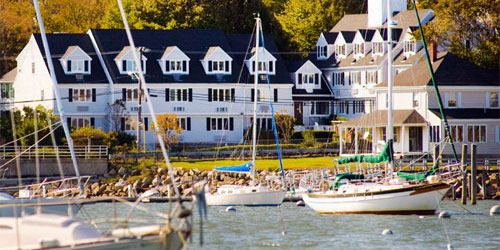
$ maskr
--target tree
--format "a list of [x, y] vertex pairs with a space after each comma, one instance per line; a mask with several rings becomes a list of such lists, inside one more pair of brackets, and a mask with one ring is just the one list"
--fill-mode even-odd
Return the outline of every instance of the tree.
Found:
[[[430, 6], [434, 2], [433, 8], [435, 12], [435, 19], [424, 26], [424, 34], [428, 43], [436, 43], [448, 48], [450, 52], [479, 66], [489, 68], [498, 69], [500, 61], [500, 0], [478, 0], [474, 1], [464, 0], [436, 0], [434, 1], [428, 1]], [[418, 31], [413, 34], [420, 39], [420, 34]]]
[[307, 52], [313, 49], [320, 33], [327, 31], [333, 27], [342, 17], [346, 13], [353, 13], [357, 14], [362, 13], [366, 9], [365, 0], [289, 0], [286, 3], [282, 12], [275, 16], [281, 25], [284, 33], [287, 37], [290, 44], [291, 49], [303, 52]]
[[293, 126], [295, 122], [295, 117], [294, 119], [291, 115], [285, 114], [275, 113], [274, 118], [275, 116], [276, 127], [278, 134], [278, 136], [282, 139], [284, 143], [289, 143], [290, 139], [294, 132], [294, 128]]
[[[178, 138], [181, 133], [183, 129], [180, 127], [178, 118], [176, 114], [172, 113], [168, 113], [166, 114], [160, 115], [157, 117], [159, 134], [160, 132], [162, 137], [162, 138], [167, 148], [167, 151], [170, 151], [170, 147], [171, 145], [179, 142]], [[154, 129], [154, 124], [152, 126]]]
[[106, 140], [108, 136], [107, 133], [98, 128], [97, 129], [92, 127], [81, 127], [71, 132], [71, 137], [73, 141], [74, 145], [88, 145], [90, 139], [91, 144], [97, 145], [101, 145], [106, 144]]
[[113, 131], [120, 131], [121, 129], [121, 120], [123, 117], [127, 118], [128, 114], [124, 100], [118, 99], [112, 104], [107, 104], [107, 115], [108, 119], [110, 122], [110, 130]]

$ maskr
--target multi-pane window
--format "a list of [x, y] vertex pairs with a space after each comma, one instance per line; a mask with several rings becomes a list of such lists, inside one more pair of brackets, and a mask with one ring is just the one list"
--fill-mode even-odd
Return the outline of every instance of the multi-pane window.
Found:
[[335, 47], [335, 51], [336, 55], [341, 56], [345, 56], [346, 54], [346, 46], [345, 44], [343, 45], [336, 45]]
[[182, 65], [183, 64], [182, 61], [170, 61], [170, 71], [181, 71], [183, 70]]
[[182, 130], [189, 131], [191, 130], [191, 118], [189, 117], [185, 117], [187, 118], [178, 118], [179, 124], [179, 126]]
[[430, 126], [429, 129], [429, 138], [430, 142], [440, 142], [441, 139], [440, 134], [440, 126]]
[[[399, 136], [400, 127], [393, 127], [393, 142], [397, 142], [399, 141], [399, 137], [398, 134]], [[386, 135], [386, 128], [381, 128], [382, 140], [385, 141], [387, 140]]]
[[365, 111], [365, 104], [364, 100], [360, 100], [358, 101], [353, 101], [353, 113], [364, 113]]
[[467, 128], [468, 138], [468, 142], [486, 142], [486, 126], [484, 125], [468, 125]]
[[[269, 131], [273, 130], [272, 125], [272, 118], [257, 118], [257, 123], [256, 121], [257, 127], [257, 129], [265, 131]], [[253, 123], [253, 118], [250, 119], [251, 123], [252, 125]]]
[[457, 107], [457, 93], [455, 92], [449, 92], [448, 94], [448, 98], [447, 103], [448, 101], [448, 107]]
[[373, 42], [372, 44], [373, 50], [373, 54], [378, 55], [378, 54], [382, 55], [384, 53], [384, 49], [383, 42]]
[[334, 76], [334, 85], [344, 85], [344, 72], [339, 72], [341, 73], [334, 73], [333, 78]]
[[209, 118], [210, 120], [210, 130], [216, 131], [229, 130], [229, 118]]
[[367, 83], [378, 83], [378, 71], [376, 70], [372, 71], [367, 71]]
[[[122, 126], [121, 130], [124, 131], [135, 131], [137, 128], [137, 117], [122, 117]], [[140, 126], [144, 131], [148, 131], [149, 130], [149, 126], [148, 117], [143, 117]]]
[[[70, 124], [72, 128], [76, 129], [84, 127], [89, 127], [94, 125], [92, 124], [95, 118], [87, 117], [68, 117], [68, 120], [71, 120]], [[69, 124], [69, 121], [68, 122]]]
[[498, 107], [500, 106], [499, 103], [500, 103], [499, 100], [499, 93], [497, 92], [490, 92], [489, 101], [489, 107]]
[[32, 74], [35, 74], [35, 62], [32, 62], [31, 67], [32, 70]]
[[83, 72], [84, 70], [84, 61], [82, 60], [74, 60], [70, 61], [71, 63], [71, 71], [74, 72]]
[[350, 73], [351, 83], [356, 84], [361, 84], [361, 72], [359, 71], [355, 71]]
[[363, 43], [358, 43], [354, 44], [354, 54], [356, 55], [360, 55], [358, 54], [364, 55], [364, 47], [365, 47]]
[[[135, 60], [125, 60], [121, 63], [123, 63], [123, 69], [122, 71], [126, 73], [127, 72], [137, 72], [136, 67], [136, 65]], [[142, 69], [143, 73], [145, 70], [145, 63], [143, 60], [141, 64]]]
[[[135, 89], [128, 88], [130, 89], [125, 89], [125, 101], [138, 101], [139, 99], [139, 93], [138, 88], [133, 88]], [[144, 95], [141, 97], [143, 101], [144, 99]]]
[[231, 101], [233, 98], [231, 89], [212, 89], [212, 101], [227, 102]]
[[346, 105], [347, 106], [345, 101], [340, 101], [336, 107], [337, 107], [337, 113], [340, 114], [344, 114], [346, 110], [345, 107], [346, 109]]
[[90, 102], [92, 98], [92, 93], [91, 89], [73, 89], [73, 100], [71, 101], [78, 102]]
[[311, 102], [311, 115], [328, 115], [329, 113], [329, 102]]
[[188, 101], [188, 89], [170, 89], [169, 92], [170, 90], [169, 96], [170, 94], [169, 100], [172, 101], [180, 101], [178, 102], [184, 101]]
[[415, 53], [415, 41], [404, 41], [404, 53]]
[[451, 137], [452, 138], [454, 142], [464, 142], [464, 126], [462, 125], [453, 125], [449, 127], [451, 128], [450, 129]]
[[317, 51], [317, 57], [327, 57], [327, 46], [318, 46], [316, 47]]
[[302, 74], [302, 83], [307, 84], [314, 84], [315, 82], [315, 74]]
[[225, 71], [225, 62], [223, 61], [212, 61], [212, 71]]

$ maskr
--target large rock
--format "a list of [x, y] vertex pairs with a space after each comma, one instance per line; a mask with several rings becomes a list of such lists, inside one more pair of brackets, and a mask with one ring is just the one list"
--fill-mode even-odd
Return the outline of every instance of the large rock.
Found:
[[148, 185], [151, 185], [153, 180], [153, 178], [149, 176], [145, 177], [142, 181], [142, 188], [146, 188], [150, 186]]
[[153, 180], [151, 184], [154, 186], [157, 186], [161, 184], [162, 180], [159, 176], [156, 176]]
[[139, 178], [139, 180], [136, 180], [133, 185], [134, 190], [135, 189], [138, 189], [142, 187], [142, 182]]
[[110, 170], [109, 173], [110, 176], [115, 176], [117, 172], [116, 171], [114, 168]]
[[192, 182], [193, 180], [193, 176], [185, 176], [181, 177], [181, 182]]
[[127, 174], [128, 171], [127, 168], [123, 167], [121, 167], [118, 171], [117, 173], [122, 176], [126, 174]]

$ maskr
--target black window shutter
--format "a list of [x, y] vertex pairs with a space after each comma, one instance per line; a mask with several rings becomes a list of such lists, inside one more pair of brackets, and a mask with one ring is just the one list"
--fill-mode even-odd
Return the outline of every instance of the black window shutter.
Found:
[[340, 81], [343, 86], [344, 84], [344, 80], [345, 80], [344, 76], [344, 72], [341, 73], [341, 77]]
[[229, 72], [229, 67], [230, 69], [229, 64], [230, 62], [229, 61], [225, 61], [225, 71], [228, 72]]
[[68, 102], [72, 102], [73, 100], [73, 90], [74, 89], [70, 88], [68, 90]]
[[169, 102], [169, 88], [165, 88], [165, 102]]
[[299, 73], [298, 76], [298, 84], [302, 84], [302, 74]]
[[235, 102], [235, 88], [231, 88], [231, 102]]
[[212, 102], [212, 89], [210, 88], [208, 88], [208, 102]]
[[229, 127], [230, 131], [233, 131], [234, 129], [234, 119], [235, 118], [231, 117], [229, 119]]
[[269, 62], [269, 72], [273, 72], [273, 68], [274, 62], [270, 61]]
[[252, 71], [255, 72], [255, 61], [252, 61]]
[[124, 131], [125, 129], [125, 117], [121, 117], [121, 126], [120, 127], [121, 131]]
[[319, 78], [320, 74], [315, 74], [315, 84], [318, 85], [320, 80], [320, 76]]
[[327, 55], [327, 46], [324, 46], [323, 53], [326, 58]]
[[71, 124], [71, 118], [69, 117], [67, 117], [67, 123], [68, 129], [71, 129], [72, 122]]
[[187, 119], [187, 125], [186, 128], [187, 126], [187, 131], [191, 131], [191, 118], [189, 117], [187, 117], [186, 121]]
[[188, 89], [188, 94], [189, 102], [192, 102], [193, 100], [193, 89], [191, 88]]
[[95, 119], [96, 118], [92, 117], [90, 119], [90, 125], [93, 129], [95, 126]]
[[144, 117], [144, 127], [145, 131], [149, 131], [149, 126], [148, 117]]
[[206, 120], [206, 130], [209, 131], [211, 130], [211, 121], [210, 117], [207, 117]]
[[183, 72], [187, 72], [187, 61], [182, 61]]
[[274, 89], [274, 101], [275, 103], [278, 102], [278, 89]]
[[92, 102], [96, 102], [96, 88], [92, 88]]
[[165, 62], [165, 71], [168, 72], [170, 71], [170, 62], [171, 61], [167, 60]]
[[126, 102], [127, 89], [126, 88], [122, 88], [122, 101], [125, 102]]
[[212, 61], [208, 61], [208, 71], [211, 72], [212, 70]]
[[67, 63], [67, 71], [70, 72], [72, 70], [71, 65], [71, 60], [68, 60]]
[[84, 62], [84, 71], [87, 72], [89, 71], [89, 65], [90, 61], [86, 60]]
[[255, 89], [252, 89], [251, 92], [251, 102], [254, 102], [255, 96]]
[[126, 60], [122, 60], [122, 71], [126, 71]]

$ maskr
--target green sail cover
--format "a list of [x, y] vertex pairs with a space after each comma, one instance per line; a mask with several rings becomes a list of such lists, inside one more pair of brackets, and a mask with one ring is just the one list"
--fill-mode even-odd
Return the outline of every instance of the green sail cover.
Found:
[[435, 163], [432, 168], [424, 173], [418, 173], [400, 172], [402, 171], [397, 172], [397, 176], [408, 180], [412, 180], [419, 181], [419, 182], [424, 180], [429, 176], [433, 175], [437, 172], [438, 168], [438, 164], [436, 163]]
[[388, 141], [390, 142], [387, 142], [381, 154], [375, 155], [358, 155], [343, 157], [341, 157], [336, 161], [340, 164], [344, 164], [354, 162], [359, 162], [357, 163], [365, 162], [374, 163], [387, 162], [391, 160], [392, 158], [392, 151], [393, 153], [392, 145], [392, 141]]

